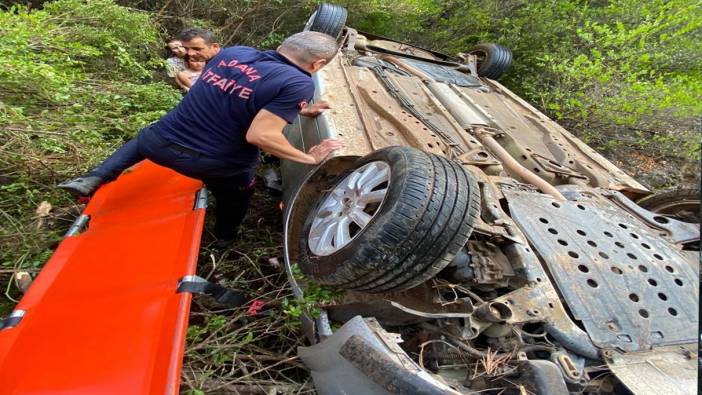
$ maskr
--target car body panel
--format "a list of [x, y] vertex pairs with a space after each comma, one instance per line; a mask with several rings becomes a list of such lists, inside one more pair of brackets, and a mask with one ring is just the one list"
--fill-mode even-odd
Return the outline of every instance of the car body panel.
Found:
[[698, 365], [690, 362], [695, 360], [695, 352], [696, 344], [691, 347], [672, 346], [657, 348], [650, 351], [638, 353], [614, 353], [608, 366], [627, 387], [633, 393], [643, 395], [675, 394], [686, 395], [698, 394]]
[[633, 216], [608, 204], [605, 200], [597, 196], [572, 202], [557, 202], [547, 196], [514, 191], [507, 194], [510, 212], [548, 267], [560, 292], [569, 305], [575, 319], [582, 322], [594, 344], [602, 348], [616, 348], [628, 351], [643, 351], [657, 345], [692, 343], [697, 337], [698, 311], [687, 306], [694, 306], [698, 299], [697, 275], [675, 247], [661, 238], [650, 229], [639, 225]]
[[[311, 370], [317, 391], [322, 395], [353, 394], [383, 395], [397, 393], [413, 393], [458, 395], [458, 393], [416, 365], [397, 345], [397, 341], [401, 341], [398, 336], [387, 333], [374, 319], [364, 319], [360, 316], [356, 316], [349, 320], [329, 338], [322, 342], [309, 347], [299, 347], [298, 352], [300, 357]], [[360, 337], [367, 345], [360, 356], [357, 352], [349, 352], [349, 340], [353, 337]], [[354, 366], [363, 361], [369, 365], [376, 363], [384, 363], [384, 367], [370, 366], [370, 371]], [[377, 352], [373, 362], [363, 359]]]
[[[354, 155], [361, 156], [378, 149], [390, 146], [409, 146], [445, 156], [460, 156], [460, 162], [487, 167], [488, 173], [496, 174], [500, 170], [491, 169], [497, 162], [476, 137], [455, 119], [417, 76], [386, 73], [386, 77], [416, 109], [421, 118], [409, 113], [398, 102], [376, 74], [369, 67], [353, 65], [354, 61], [341, 55], [315, 75], [316, 99], [330, 102], [332, 106], [319, 120], [302, 120], [300, 125], [291, 128], [302, 132], [304, 143], [297, 142], [298, 148], [308, 148], [319, 143], [323, 138], [340, 138], [347, 146], [333, 154], [340, 156]], [[480, 87], [463, 87], [433, 82], [451, 88], [463, 100], [487, 116], [488, 126], [497, 130], [501, 145], [515, 158], [523, 158], [524, 164], [528, 169], [538, 169], [538, 175], [554, 185], [568, 182], [568, 176], [582, 179], [587, 185], [625, 191], [635, 196], [642, 196], [649, 193], [647, 189], [561, 127], [495, 81], [484, 79]], [[441, 137], [429, 130], [424, 119], [439, 128], [457, 144], [462, 156], [451, 152]]]

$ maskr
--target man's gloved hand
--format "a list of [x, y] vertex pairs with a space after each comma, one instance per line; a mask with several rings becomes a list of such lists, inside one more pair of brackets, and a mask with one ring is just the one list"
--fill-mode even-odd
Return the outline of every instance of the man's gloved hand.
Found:
[[321, 143], [310, 148], [307, 153], [315, 159], [315, 163], [318, 164], [322, 162], [331, 152], [335, 150], [343, 147], [344, 145], [341, 141], [333, 139], [324, 139]]
[[305, 107], [300, 110], [300, 115], [310, 117], [315, 117], [322, 113], [325, 110], [331, 108], [331, 106], [327, 102], [323, 101], [319, 101]]

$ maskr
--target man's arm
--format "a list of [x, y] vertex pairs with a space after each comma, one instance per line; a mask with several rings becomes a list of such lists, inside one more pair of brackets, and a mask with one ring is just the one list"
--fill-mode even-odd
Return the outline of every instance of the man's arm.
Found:
[[291, 145], [287, 140], [282, 133], [283, 129], [287, 124], [286, 120], [262, 108], [258, 113], [252, 122], [247, 132], [246, 137], [247, 142], [257, 146], [267, 152], [282, 159], [286, 159], [305, 164], [318, 164], [328, 156], [332, 151], [342, 147], [343, 145], [339, 140], [327, 139], [313, 147], [306, 153], [302, 152]]

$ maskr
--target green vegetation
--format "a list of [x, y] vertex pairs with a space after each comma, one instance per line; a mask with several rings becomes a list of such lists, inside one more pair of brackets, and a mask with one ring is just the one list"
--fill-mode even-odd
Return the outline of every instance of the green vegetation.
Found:
[[[670, 186], [699, 179], [699, 115], [702, 111], [702, 8], [697, 1], [687, 0], [617, 0], [605, 2], [574, 0], [501, 1], [471, 0], [467, 1], [397, 0], [367, 2], [346, 0], [345, 4], [351, 9], [351, 25], [367, 31], [398, 38], [451, 54], [467, 51], [479, 42], [498, 42], [514, 51], [514, 64], [502, 82], [629, 171], [654, 187]], [[667, 177], [656, 178], [639, 168], [641, 155], [655, 161], [665, 159], [670, 165]], [[686, 168], [687, 174], [676, 174], [672, 172]]]
[[296, 322], [305, 313], [314, 318], [318, 317], [320, 313], [320, 307], [340, 298], [343, 294], [343, 290], [336, 290], [323, 285], [318, 284], [304, 277], [298, 265], [293, 262], [292, 267], [293, 275], [298, 283], [304, 290], [304, 300], [302, 301], [295, 298], [286, 298], [281, 302], [282, 311], [288, 316]]
[[[295, 355], [297, 347], [305, 343], [299, 325], [299, 313], [302, 308], [313, 309], [330, 294], [322, 291], [309, 293], [309, 304], [296, 302], [287, 283], [287, 278], [282, 266], [282, 219], [277, 206], [278, 200], [260, 187], [252, 200], [252, 206], [243, 225], [244, 232], [228, 251], [222, 252], [203, 249], [198, 266], [198, 274], [254, 297], [265, 304], [255, 315], [249, 314], [246, 308], [225, 309], [208, 297], [194, 296], [187, 337], [186, 354], [182, 376], [182, 389], [191, 394], [244, 391], [235, 385], [275, 386], [285, 393], [313, 393], [311, 389], [303, 384], [309, 379], [309, 375]], [[290, 306], [300, 306], [300, 310], [291, 309]]]
[[[148, 14], [132, 12], [109, 1], [100, 0], [87, 3], [75, 0], [64, 0], [48, 4], [40, 11], [30, 11], [18, 5], [0, 13], [0, 139], [0, 262], [1, 268], [37, 270], [48, 258], [54, 246], [75, 216], [70, 200], [66, 194], [55, 189], [56, 184], [93, 166], [143, 126], [157, 119], [178, 101], [180, 94], [166, 84], [154, 81], [153, 72], [162, 63], [158, 56], [162, 41]], [[48, 202], [55, 208], [50, 211], [36, 211], [42, 202]], [[0, 310], [2, 316], [11, 306], [6, 306]]]

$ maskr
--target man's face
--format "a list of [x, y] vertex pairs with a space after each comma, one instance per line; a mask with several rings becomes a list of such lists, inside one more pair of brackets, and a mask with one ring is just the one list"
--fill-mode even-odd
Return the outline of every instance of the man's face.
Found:
[[196, 37], [188, 41], [182, 41], [182, 44], [186, 51], [186, 55], [190, 58], [196, 60], [203, 61], [207, 61], [217, 55], [220, 50], [220, 45], [216, 43], [207, 44], [204, 39], [199, 37]]
[[205, 61], [197, 60], [192, 59], [194, 58], [190, 58], [188, 61], [188, 68], [191, 70], [197, 71], [201, 71], [204, 69], [205, 65]]

